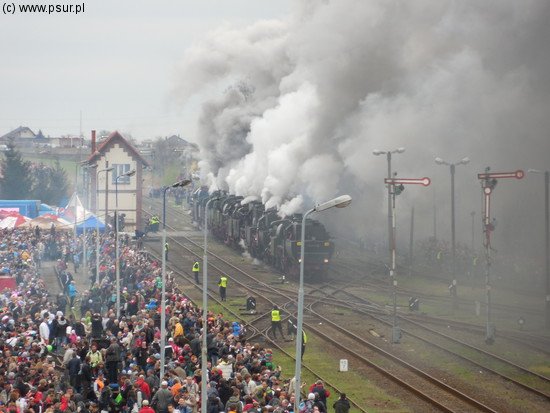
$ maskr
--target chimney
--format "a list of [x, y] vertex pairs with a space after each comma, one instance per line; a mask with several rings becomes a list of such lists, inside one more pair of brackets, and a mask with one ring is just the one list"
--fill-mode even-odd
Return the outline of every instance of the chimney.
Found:
[[94, 154], [96, 150], [96, 132], [97, 131], [93, 130], [91, 132], [91, 153]]

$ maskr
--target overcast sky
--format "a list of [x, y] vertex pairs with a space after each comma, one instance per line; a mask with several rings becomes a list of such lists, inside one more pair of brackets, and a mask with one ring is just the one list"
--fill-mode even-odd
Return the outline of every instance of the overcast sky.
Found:
[[[176, 76], [177, 64], [188, 47], [204, 38], [207, 33], [224, 25], [239, 27], [261, 19], [282, 18], [290, 12], [292, 0], [58, 0], [54, 3], [75, 4], [85, 2], [85, 14], [33, 15], [28, 14], [0, 15], [0, 136], [21, 125], [28, 126], [36, 132], [41, 128], [45, 134], [53, 136], [80, 133], [79, 114], [82, 110], [82, 128], [86, 137], [92, 129], [122, 130], [140, 139], [179, 134], [192, 139], [195, 134], [200, 95], [184, 108], [179, 107], [169, 96]], [[43, 0], [14, 0], [18, 3], [53, 3]]]

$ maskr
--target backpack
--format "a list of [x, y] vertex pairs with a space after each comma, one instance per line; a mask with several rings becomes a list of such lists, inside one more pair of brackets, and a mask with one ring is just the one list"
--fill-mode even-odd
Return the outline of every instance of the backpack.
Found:
[[305, 401], [300, 402], [299, 407], [299, 412], [302, 413], [312, 413], [314, 404], [313, 403], [311, 400], [306, 400], [308, 401], [303, 402]]

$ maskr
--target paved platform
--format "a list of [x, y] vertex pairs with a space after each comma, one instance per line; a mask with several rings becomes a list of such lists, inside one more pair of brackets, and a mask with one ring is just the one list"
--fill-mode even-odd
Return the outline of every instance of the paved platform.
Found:
[[39, 270], [40, 277], [43, 279], [50, 296], [54, 296], [61, 292], [61, 288], [57, 276], [55, 272], [55, 268], [56, 262], [54, 261], [47, 261], [42, 263], [41, 267]]

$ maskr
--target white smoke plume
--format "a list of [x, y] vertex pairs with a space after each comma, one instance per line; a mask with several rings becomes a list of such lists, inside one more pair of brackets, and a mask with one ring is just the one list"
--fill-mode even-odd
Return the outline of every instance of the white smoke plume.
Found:
[[[432, 162], [436, 155], [453, 162], [469, 155], [473, 163], [457, 171], [458, 220], [467, 220], [471, 209], [479, 210], [479, 184], [474, 175], [490, 164], [494, 169], [549, 168], [550, 90], [550, 3], [546, 0], [455, 0], [312, 0], [298, 2], [293, 13], [286, 20], [262, 21], [245, 28], [222, 28], [185, 53], [175, 94], [183, 101], [211, 85], [220, 85], [220, 98], [204, 103], [197, 140], [201, 148], [203, 175], [211, 173], [217, 187], [281, 208], [284, 215], [347, 191], [361, 204], [345, 214], [353, 218], [351, 226], [358, 234], [383, 228], [385, 159], [371, 155], [374, 148], [383, 150], [406, 146], [407, 152], [396, 156], [394, 165], [400, 176], [432, 176], [440, 204], [447, 201], [449, 173]], [[418, 219], [430, 222], [432, 192], [422, 188], [408, 188], [400, 199], [416, 204]], [[502, 190], [500, 201], [523, 198], [533, 184], [516, 189]], [[518, 211], [508, 229], [512, 234], [525, 224]]]

